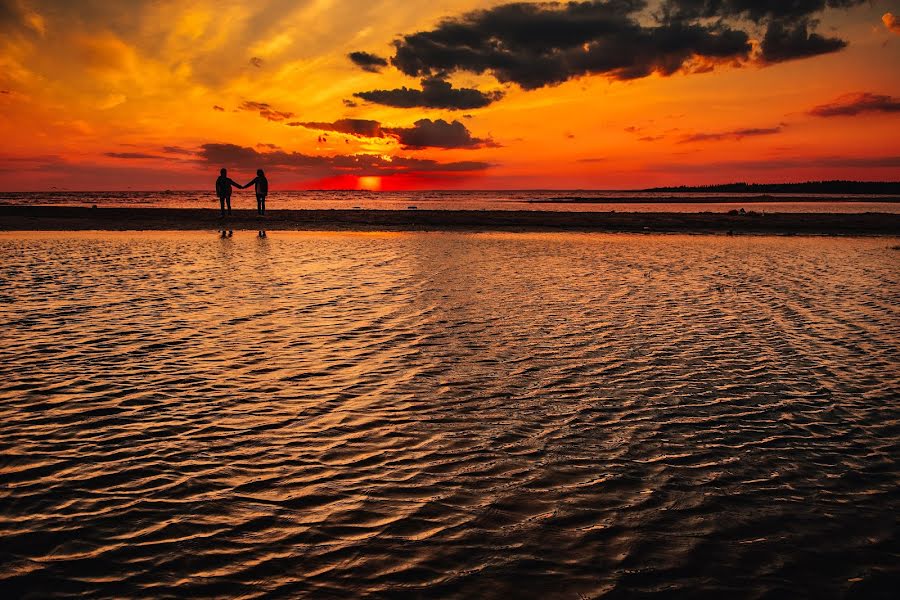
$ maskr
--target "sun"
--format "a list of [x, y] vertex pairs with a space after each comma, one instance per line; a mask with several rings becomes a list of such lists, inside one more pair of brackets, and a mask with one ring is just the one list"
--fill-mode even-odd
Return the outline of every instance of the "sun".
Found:
[[364, 176], [359, 178], [358, 183], [359, 189], [371, 191], [380, 191], [382, 184], [382, 178], [379, 176]]

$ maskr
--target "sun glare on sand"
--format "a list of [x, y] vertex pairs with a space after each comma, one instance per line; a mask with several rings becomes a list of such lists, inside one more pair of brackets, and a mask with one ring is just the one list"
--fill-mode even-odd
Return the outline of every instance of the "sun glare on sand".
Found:
[[371, 191], [378, 191], [381, 189], [382, 183], [381, 177], [377, 176], [364, 176], [359, 178], [358, 185], [359, 183], [359, 189]]

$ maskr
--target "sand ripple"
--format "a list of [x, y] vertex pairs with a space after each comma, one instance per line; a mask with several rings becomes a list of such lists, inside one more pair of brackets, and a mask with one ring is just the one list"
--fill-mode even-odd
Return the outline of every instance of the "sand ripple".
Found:
[[232, 597], [627, 597], [650, 595], [761, 597], [887, 597], [900, 578], [900, 423], [898, 402], [900, 257], [891, 240], [602, 236], [598, 235], [276, 234], [219, 239], [213, 234], [10, 234], [0, 237], [0, 586], [4, 596]]

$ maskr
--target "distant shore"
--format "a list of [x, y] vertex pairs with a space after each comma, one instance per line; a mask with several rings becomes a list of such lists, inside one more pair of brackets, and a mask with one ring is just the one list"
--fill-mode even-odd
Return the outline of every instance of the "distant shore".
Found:
[[591, 196], [560, 196], [541, 199], [522, 200], [521, 202], [532, 204], [684, 204], [727, 204], [744, 205], [748, 204], [821, 203], [835, 202], [846, 203], [900, 203], [900, 196], [870, 196], [827, 198], [820, 195], [800, 196], [775, 196], [768, 194], [760, 195], [730, 196], [665, 196], [643, 197], [614, 198]]
[[211, 230], [378, 231], [517, 231], [629, 232], [808, 235], [900, 235], [900, 214], [874, 213], [850, 214], [779, 213], [651, 213], [446, 210], [271, 210], [262, 218], [253, 210], [235, 210], [232, 216], [222, 219], [217, 209], [56, 207], [48, 206], [0, 206], [0, 231], [50, 231]]

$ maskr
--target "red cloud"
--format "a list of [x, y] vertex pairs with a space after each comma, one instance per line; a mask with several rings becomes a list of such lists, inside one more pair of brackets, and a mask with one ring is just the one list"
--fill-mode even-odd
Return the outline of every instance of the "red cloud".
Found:
[[900, 98], [895, 98], [887, 95], [864, 92], [862, 93], [848, 94], [837, 99], [831, 103], [818, 106], [809, 111], [811, 115], [819, 117], [829, 117], [854, 116], [863, 113], [893, 113], [900, 112]]
[[886, 28], [890, 31], [896, 34], [900, 34], [900, 19], [891, 13], [889, 12], [883, 15], [882, 20]]

